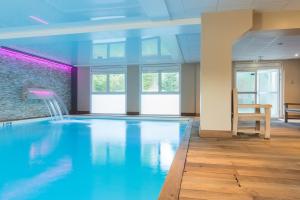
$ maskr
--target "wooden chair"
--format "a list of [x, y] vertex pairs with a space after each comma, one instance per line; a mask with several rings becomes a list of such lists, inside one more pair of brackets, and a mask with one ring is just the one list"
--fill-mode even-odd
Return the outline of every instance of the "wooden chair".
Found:
[[[270, 138], [270, 127], [271, 113], [271, 109], [272, 105], [266, 104], [238, 104], [238, 96], [237, 89], [233, 89], [233, 110], [232, 125], [233, 123], [232, 130], [232, 134], [233, 136], [237, 136], [238, 131], [239, 132], [255, 134], [264, 134], [264, 136], [265, 140]], [[255, 129], [248, 129], [238, 128], [238, 122], [241, 121], [255, 121], [256, 125]], [[238, 110], [240, 108], [251, 108], [255, 109], [255, 113], [239, 113]], [[263, 129], [261, 126], [261, 121], [265, 121], [265, 125]], [[264, 113], [261, 112], [261, 109], [264, 109]]]

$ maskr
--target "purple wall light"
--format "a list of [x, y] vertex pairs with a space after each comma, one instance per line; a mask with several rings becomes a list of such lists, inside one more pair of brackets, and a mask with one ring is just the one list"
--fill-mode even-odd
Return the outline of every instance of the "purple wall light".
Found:
[[0, 47], [0, 55], [2, 55], [24, 61], [31, 62], [35, 63], [40, 64], [41, 68], [42, 66], [46, 66], [50, 68], [57, 69], [69, 72], [71, 72], [73, 66], [62, 63], [44, 58], [36, 56], [26, 53], [22, 52], [12, 49], [5, 47]]

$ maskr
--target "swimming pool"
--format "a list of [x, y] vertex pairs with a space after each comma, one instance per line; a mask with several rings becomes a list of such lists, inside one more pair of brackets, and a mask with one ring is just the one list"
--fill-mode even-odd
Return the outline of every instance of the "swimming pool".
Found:
[[31, 199], [48, 200], [61, 199], [84, 200], [115, 199], [146, 200], [157, 199], [175, 155], [177, 149], [189, 124], [188, 120], [179, 120], [119, 118], [76, 118], [55, 122], [46, 120], [36, 121], [28, 123], [18, 123], [11, 126], [0, 128], [0, 200], [21, 199]]

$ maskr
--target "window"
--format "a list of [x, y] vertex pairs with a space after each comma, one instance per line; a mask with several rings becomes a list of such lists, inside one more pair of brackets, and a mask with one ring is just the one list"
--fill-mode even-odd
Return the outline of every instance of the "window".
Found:
[[168, 41], [164, 38], [158, 37], [154, 37], [156, 38], [151, 38], [143, 39], [142, 42], [142, 56], [145, 57], [149, 57], [166, 56], [171, 56], [171, 54], [168, 47], [169, 45]]
[[93, 93], [103, 93], [107, 91], [107, 76], [104, 74], [94, 74], [93, 77]]
[[121, 58], [125, 57], [125, 43], [123, 42], [119, 43], [113, 43], [109, 45], [109, 57], [112, 58]]
[[161, 73], [161, 88], [162, 92], [168, 92], [170, 93], [175, 92], [179, 92], [179, 72], [163, 72], [165, 73]]
[[94, 44], [93, 49], [93, 59], [107, 59], [108, 57], [108, 45], [106, 44]]
[[167, 48], [166, 42], [165, 44], [162, 40], [161, 45], [161, 56], [171, 56], [171, 54], [169, 48]]
[[146, 39], [142, 40], [142, 56], [158, 56], [159, 54], [159, 38], [149, 38], [151, 39]]
[[104, 68], [93, 68], [91, 74], [92, 78], [91, 88], [92, 86], [91, 111], [93, 113], [116, 114], [126, 114], [126, 72], [125, 68], [106, 69]]
[[104, 44], [99, 43], [95, 43], [93, 47], [93, 59], [106, 59], [121, 58], [125, 58], [125, 42], [116, 42], [114, 43], [102, 43]]
[[109, 78], [110, 82], [109, 81], [110, 89], [109, 91], [112, 93], [121, 93], [125, 92], [125, 74], [109, 74]]
[[142, 74], [142, 81], [143, 79], [142, 84], [143, 92], [158, 92], [159, 90], [159, 73], [150, 73], [146, 72]]
[[[281, 105], [281, 91], [280, 72], [281, 74], [280, 66], [275, 65], [267, 66], [262, 65], [255, 68], [246, 66], [239, 66], [236, 70], [235, 74], [236, 80], [236, 86], [238, 90], [238, 100], [240, 104], [254, 104], [258, 103], [263, 104], [272, 104], [272, 117], [277, 118], [282, 115], [281, 108], [280, 103]], [[241, 112], [250, 113], [254, 112], [254, 109], [241, 109], [240, 107], [239, 111]]]
[[141, 114], [148, 114], [171, 115], [180, 115], [180, 68], [176, 66], [166, 67], [143, 66], [141, 72]]

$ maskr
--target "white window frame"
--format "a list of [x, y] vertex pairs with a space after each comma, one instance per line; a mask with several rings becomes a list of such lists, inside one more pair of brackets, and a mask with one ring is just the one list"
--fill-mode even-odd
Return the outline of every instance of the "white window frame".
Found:
[[[105, 43], [94, 43], [92, 49], [92, 60], [107, 60], [109, 57], [108, 52], [109, 54], [108, 48], [109, 50], [109, 44]], [[106, 54], [107, 58], [98, 58], [100, 57], [95, 58], [94, 55], [95, 54], [94, 51], [94, 47], [97, 46], [101, 46], [102, 45], [106, 45]]]
[[[101, 60], [116, 59], [125, 59], [126, 57], [126, 42], [124, 41], [117, 41], [119, 42], [103, 43], [93, 43], [93, 46], [92, 51], [94, 51], [94, 47], [94, 46], [99, 45], [105, 45], [108, 47], [106, 48], [107, 54], [107, 58], [94, 58], [94, 52], [92, 54], [92, 60]], [[111, 57], [110, 48], [111, 50], [111, 45], [113, 45], [114, 44], [124, 44], [124, 56], [122, 57]]]
[[[127, 112], [127, 71], [127, 67], [125, 66], [121, 66], [117, 67], [111, 66], [113, 67], [91, 67], [90, 70], [90, 112], [92, 112], [92, 95], [115, 95], [125, 95], [125, 115]], [[125, 91], [123, 92], [110, 92], [109, 74], [124, 74], [125, 76]], [[106, 74], [107, 76], [107, 81], [106, 79], [107, 85], [106, 92], [93, 92], [93, 75], [96, 74]], [[115, 114], [110, 114], [113, 115]]]
[[[258, 94], [257, 87], [257, 82], [258, 70], [269, 69], [278, 69], [279, 71], [279, 87], [278, 85], [279, 91], [279, 95], [278, 99], [279, 107], [278, 113], [279, 117], [277, 118], [282, 118], [283, 116], [283, 109], [284, 111], [283, 104], [283, 93], [284, 95], [283, 86], [284, 82], [283, 77], [283, 67], [282, 63], [278, 62], [263, 62], [259, 63], [243, 62], [244, 63], [235, 64], [234, 67], [234, 76], [233, 74], [234, 80], [233, 84], [236, 88], [236, 78], [237, 72], [251, 72], [251, 71], [255, 73], [255, 90], [256, 91], [250, 93], [256, 95], [255, 96], [255, 103], [257, 103]], [[238, 94], [247, 94], [251, 92], [249, 92], [238, 92]]]
[[[171, 65], [140, 65], [139, 73], [140, 81], [139, 79], [140, 84], [139, 91], [139, 99], [140, 97], [139, 105], [140, 103], [139, 108], [141, 114], [142, 109], [142, 105], [141, 98], [142, 100], [142, 95], [156, 95], [165, 95], [178, 94], [179, 96], [179, 117], [181, 114], [181, 85], [182, 79], [181, 77], [182, 69], [181, 65], [175, 64], [174, 65], [170, 64]], [[168, 72], [168, 69], [170, 69], [169, 72], [178, 72], [179, 74], [179, 88], [178, 92], [162, 92], [161, 87], [161, 73], [166, 72]], [[142, 84], [143, 79], [142, 76], [143, 72], [143, 68], [149, 68], [153, 67], [153, 71], [154, 73], [155, 71], [159, 73], [158, 81], [158, 85], [159, 89], [158, 92], [143, 92], [143, 82]], [[160, 114], [156, 114], [159, 116], [160, 116]], [[152, 70], [149, 70], [150, 73]], [[145, 115], [149, 115], [147, 114], [142, 114]], [[148, 114], [151, 115], [153, 114]], [[173, 67], [173, 71], [172, 69]]]
[[[114, 42], [112, 43], [108, 43], [108, 59], [124, 59], [126, 56], [126, 43], [124, 42]], [[111, 45], [115, 45], [113, 44], [124, 44], [124, 56], [122, 57], [111, 57], [111, 54], [110, 49], [111, 51]]]
[[[161, 55], [161, 38], [159, 37], [152, 37], [148, 38], [145, 38], [141, 40], [141, 56], [145, 58], [152, 57], [160, 57]], [[143, 55], [143, 41], [152, 40], [153, 40], [156, 39], [157, 41], [157, 55]]]

